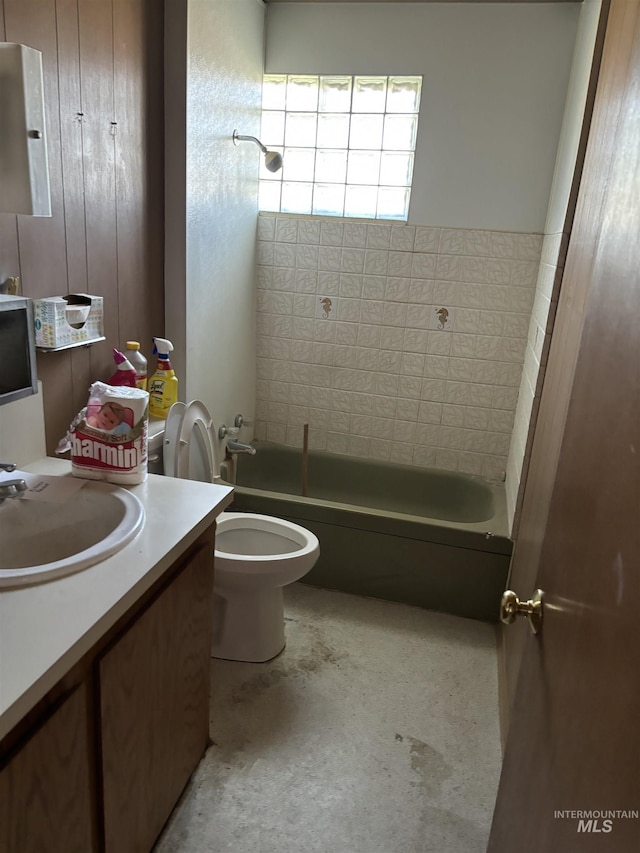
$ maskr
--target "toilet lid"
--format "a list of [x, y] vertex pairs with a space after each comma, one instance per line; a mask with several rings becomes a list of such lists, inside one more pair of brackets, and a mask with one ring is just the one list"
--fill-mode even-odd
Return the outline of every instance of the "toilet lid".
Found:
[[186, 405], [181, 402], [176, 402], [170, 409], [168, 413], [165, 425], [163, 447], [163, 459], [165, 475], [176, 477], [177, 444], [179, 435], [186, 408]]
[[[176, 430], [175, 453], [173, 470], [176, 477], [211, 483], [219, 478], [214, 450], [215, 430], [212, 418], [206, 406], [198, 399], [188, 404], [182, 414], [178, 411], [175, 418], [177, 423]], [[171, 411], [167, 420], [167, 430], [171, 417]]]

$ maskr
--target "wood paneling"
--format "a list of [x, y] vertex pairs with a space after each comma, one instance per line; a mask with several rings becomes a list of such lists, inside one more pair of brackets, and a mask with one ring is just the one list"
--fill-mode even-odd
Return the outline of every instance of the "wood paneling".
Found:
[[43, 383], [48, 453], [52, 453], [74, 414], [86, 403], [89, 382], [107, 379], [112, 371], [111, 347], [123, 347], [126, 339], [139, 338], [145, 351], [151, 352], [151, 336], [164, 333], [163, 266], [163, 144], [162, 3], [143, 0], [0, 0], [0, 38], [27, 44], [42, 51], [53, 215], [50, 219], [0, 214], [0, 279], [21, 274], [24, 294], [32, 298], [84, 291], [104, 296], [106, 342], [70, 352], [41, 354], [38, 358], [38, 374]]
[[213, 534], [211, 530], [211, 535], [189, 561], [183, 570], [118, 642], [100, 661], [105, 853], [134, 853], [151, 848], [206, 747], [208, 740], [208, 723], [213, 567]]
[[0, 772], [0, 853], [90, 853], [96, 849], [93, 832], [93, 803], [94, 791], [90, 775], [89, 742], [86, 687], [83, 683], [63, 702]]

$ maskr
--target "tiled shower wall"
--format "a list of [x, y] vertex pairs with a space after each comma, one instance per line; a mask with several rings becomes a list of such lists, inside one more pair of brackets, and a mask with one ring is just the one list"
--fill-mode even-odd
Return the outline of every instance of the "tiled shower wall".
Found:
[[544, 235], [525, 355], [514, 428], [507, 466], [506, 490], [510, 529], [515, 515], [519, 515], [518, 497], [523, 495], [519, 484], [526, 475], [548, 353], [567, 247], [568, 235], [561, 233]]
[[258, 295], [257, 315], [258, 367], [255, 437], [301, 447], [304, 423], [308, 423], [311, 448], [500, 478], [505, 474], [542, 245], [542, 235], [470, 230], [263, 213], [259, 218], [257, 261]]

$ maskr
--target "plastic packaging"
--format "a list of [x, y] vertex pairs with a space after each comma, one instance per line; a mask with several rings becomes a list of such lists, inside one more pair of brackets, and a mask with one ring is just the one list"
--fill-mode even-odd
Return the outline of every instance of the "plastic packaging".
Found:
[[147, 478], [148, 393], [135, 387], [113, 386], [96, 381], [90, 386], [88, 404], [76, 417], [56, 450], [58, 454], [71, 451], [72, 474], [80, 478], [103, 480], [114, 483], [127, 485], [141, 483]]
[[171, 365], [169, 354], [173, 349], [172, 343], [165, 339], [157, 337], [154, 340], [154, 352], [158, 357], [157, 367], [155, 372], [148, 381], [149, 401], [149, 416], [160, 418], [166, 418], [169, 410], [178, 398], [178, 380]]
[[147, 360], [144, 355], [140, 352], [140, 343], [137, 341], [126, 341], [126, 356], [128, 360], [134, 367], [136, 374], [136, 387], [142, 390], [147, 390]]
[[135, 369], [125, 356], [121, 352], [114, 348], [113, 352], [114, 358], [117, 368], [115, 372], [108, 381], [109, 386], [121, 386], [136, 387], [136, 373]]

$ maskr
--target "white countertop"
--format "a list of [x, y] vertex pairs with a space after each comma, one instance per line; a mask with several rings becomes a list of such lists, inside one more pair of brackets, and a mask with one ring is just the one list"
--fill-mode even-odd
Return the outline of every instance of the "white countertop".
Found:
[[[144, 527], [134, 540], [110, 558], [72, 575], [28, 587], [0, 590], [0, 740], [42, 698], [207, 528], [232, 500], [232, 487], [217, 485], [150, 474], [145, 483], [126, 488], [138, 497], [144, 506], [146, 515]], [[70, 462], [46, 457], [23, 468], [29, 472], [71, 476]]]

